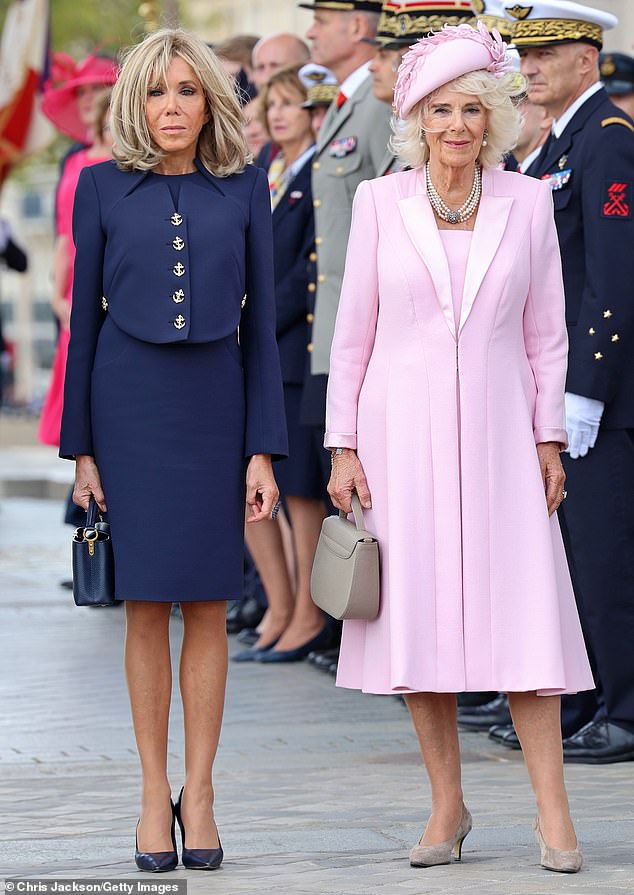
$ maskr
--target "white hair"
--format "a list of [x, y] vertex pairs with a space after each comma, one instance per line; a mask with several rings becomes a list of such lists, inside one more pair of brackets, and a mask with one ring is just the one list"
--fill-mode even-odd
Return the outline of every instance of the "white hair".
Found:
[[[525, 78], [515, 72], [499, 78], [484, 70], [479, 70], [461, 76], [445, 85], [457, 92], [477, 96], [486, 111], [488, 137], [486, 146], [481, 147], [478, 159], [484, 168], [497, 166], [516, 144], [521, 126], [521, 115], [513, 100], [526, 92]], [[404, 164], [412, 168], [422, 167], [429, 158], [429, 148], [423, 129], [423, 120], [432, 102], [442, 87], [422, 99], [414, 106], [405, 120], [393, 117], [391, 122], [393, 134], [390, 140], [390, 148]]]

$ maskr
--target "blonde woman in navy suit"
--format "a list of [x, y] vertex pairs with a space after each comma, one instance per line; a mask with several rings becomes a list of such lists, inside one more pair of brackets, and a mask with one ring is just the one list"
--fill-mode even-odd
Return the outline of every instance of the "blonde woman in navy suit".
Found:
[[[116, 597], [126, 602], [125, 666], [143, 778], [142, 812], [137, 831], [136, 866], [150, 872], [174, 869], [178, 862], [173, 818], [181, 825], [184, 867], [205, 870], [218, 868], [223, 856], [213, 813], [212, 769], [221, 725], [227, 662], [224, 602], [241, 594], [245, 497], [249, 523], [269, 517], [278, 497], [271, 458], [287, 454], [286, 429], [275, 321], [270, 204], [265, 174], [249, 164], [242, 115], [231, 79], [205, 44], [184, 32], [167, 30], [151, 35], [127, 54], [112, 99], [115, 160], [82, 171], [73, 212], [76, 253], [72, 318], [60, 455], [76, 460], [75, 502], [86, 508], [91, 494], [110, 518], [115, 559]], [[184, 625], [180, 672], [185, 728], [185, 786], [174, 808], [167, 773], [167, 741], [171, 678], [168, 626], [172, 601], [181, 603]]]

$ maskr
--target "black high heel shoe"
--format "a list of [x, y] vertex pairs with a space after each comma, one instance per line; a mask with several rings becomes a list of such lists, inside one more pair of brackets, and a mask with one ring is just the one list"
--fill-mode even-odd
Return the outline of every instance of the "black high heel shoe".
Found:
[[181, 806], [184, 787], [180, 791], [179, 797], [174, 809], [175, 816], [180, 828], [182, 840], [182, 863], [185, 868], [195, 870], [214, 870], [220, 867], [224, 856], [223, 850], [218, 835], [219, 845], [218, 849], [187, 849], [185, 845], [185, 830], [182, 819], [181, 810]]
[[175, 807], [172, 801], [170, 800], [172, 812], [171, 837], [173, 846], [173, 851], [152, 853], [148, 852], [139, 852], [138, 847], [138, 839], [135, 831], [135, 862], [138, 869], [142, 871], [154, 873], [159, 872], [167, 872], [175, 869], [178, 864], [178, 857], [175, 833]]

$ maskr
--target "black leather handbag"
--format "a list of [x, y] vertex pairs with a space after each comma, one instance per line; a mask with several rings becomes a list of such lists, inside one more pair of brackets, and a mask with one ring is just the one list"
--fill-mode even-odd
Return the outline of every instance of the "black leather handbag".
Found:
[[74, 601], [77, 606], [106, 606], [115, 603], [114, 578], [114, 561], [109, 524], [98, 519], [98, 507], [92, 496], [89, 503], [85, 527], [76, 528], [72, 544], [73, 590]]

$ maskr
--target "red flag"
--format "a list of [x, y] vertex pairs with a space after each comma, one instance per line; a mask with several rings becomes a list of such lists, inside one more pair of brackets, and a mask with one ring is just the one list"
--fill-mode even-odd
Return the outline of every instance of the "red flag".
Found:
[[49, 0], [13, 0], [7, 12], [0, 45], [0, 185], [4, 180], [10, 167], [27, 152], [43, 148], [55, 133], [39, 111], [40, 89], [48, 48]]

